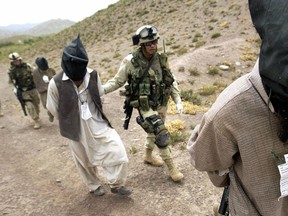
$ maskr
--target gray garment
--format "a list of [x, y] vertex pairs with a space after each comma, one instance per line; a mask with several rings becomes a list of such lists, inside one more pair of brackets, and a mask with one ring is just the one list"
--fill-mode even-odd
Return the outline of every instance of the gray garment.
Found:
[[[288, 145], [284, 145], [278, 138], [278, 133], [280, 125], [279, 119], [278, 119], [270, 102], [268, 107], [268, 97], [263, 87], [259, 73], [258, 60], [252, 72], [238, 79], [225, 89], [219, 96], [209, 111], [205, 113], [201, 122], [194, 130], [191, 136], [187, 147], [191, 157], [192, 164], [198, 171], [207, 171], [213, 185], [223, 187], [230, 179], [229, 211], [231, 216], [252, 216], [256, 215], [271, 216], [281, 216], [288, 215], [288, 197], [281, 198], [278, 202], [280, 195], [280, 178], [276, 162], [270, 153], [274, 150], [278, 154], [288, 154]], [[219, 173], [229, 170], [229, 175], [219, 176]]]

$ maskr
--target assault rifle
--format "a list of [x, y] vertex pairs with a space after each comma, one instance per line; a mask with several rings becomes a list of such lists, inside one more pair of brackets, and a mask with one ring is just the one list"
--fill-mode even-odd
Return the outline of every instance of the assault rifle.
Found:
[[17, 88], [16, 96], [20, 103], [20, 104], [25, 116], [27, 116], [26, 107], [25, 106], [25, 102], [22, 95], [22, 91]]
[[218, 211], [218, 213], [222, 215], [227, 216], [229, 215], [228, 201], [229, 193], [229, 186], [225, 186], [224, 189], [222, 196], [220, 205]]
[[123, 105], [124, 112], [126, 115], [125, 120], [123, 126], [125, 130], [127, 130], [129, 125], [130, 120], [132, 115], [133, 110], [133, 106], [130, 105], [130, 100], [128, 99], [127, 98], [124, 102], [124, 107]]

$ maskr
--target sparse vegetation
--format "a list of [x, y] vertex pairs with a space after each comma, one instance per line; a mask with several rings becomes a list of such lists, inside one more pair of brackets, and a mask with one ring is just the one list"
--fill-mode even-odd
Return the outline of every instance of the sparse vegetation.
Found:
[[198, 48], [204, 45], [206, 42], [205, 40], [201, 40], [197, 42], [196, 41], [195, 48]]
[[211, 37], [213, 39], [217, 38], [221, 36], [221, 33], [217, 32], [215, 33], [213, 33]]
[[208, 72], [206, 72], [210, 75], [214, 75], [212, 76], [217, 75], [221, 75], [221, 73], [220, 73], [218, 68], [213, 66], [209, 66], [208, 68]]
[[194, 67], [193, 68], [189, 68], [188, 71], [191, 76], [199, 76], [200, 74], [198, 68]]
[[216, 87], [214, 86], [203, 86], [205, 87], [201, 87], [198, 91], [199, 95], [204, 96], [208, 96], [214, 94], [215, 94], [216, 90]]

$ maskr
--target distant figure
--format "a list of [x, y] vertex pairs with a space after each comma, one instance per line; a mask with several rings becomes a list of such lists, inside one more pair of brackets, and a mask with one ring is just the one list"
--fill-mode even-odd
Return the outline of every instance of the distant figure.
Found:
[[[138, 45], [138, 48], [132, 53], [126, 56], [123, 60], [116, 75], [103, 86], [106, 94], [114, 91], [121, 87], [128, 82], [125, 88], [126, 90], [124, 94], [126, 96], [125, 107], [126, 119], [124, 123], [124, 129], [127, 129], [133, 108], [138, 109], [139, 115], [137, 118], [137, 122], [144, 130], [147, 134], [145, 149], [144, 162], [153, 166], [162, 166], [164, 161], [168, 168], [171, 179], [176, 182], [181, 180], [184, 176], [177, 168], [173, 161], [170, 146], [170, 136], [164, 122], [166, 117], [168, 100], [171, 96], [179, 113], [182, 113], [183, 109], [182, 103], [177, 83], [174, 76], [170, 71], [166, 54], [157, 52], [157, 47], [159, 36], [157, 27], [149, 25], [144, 25], [138, 29], [132, 39], [134, 45]], [[163, 161], [158, 159], [152, 154], [155, 144], [159, 149], [160, 155]]]
[[253, 23], [261, 39], [261, 45], [259, 58], [251, 72], [237, 79], [222, 92], [208, 111], [204, 115], [200, 124], [195, 127], [188, 143], [188, 149], [190, 153], [193, 166], [200, 171], [206, 171], [210, 179], [215, 186], [228, 188], [229, 193], [228, 204], [229, 215], [234, 216], [288, 216], [288, 178], [287, 174], [288, 168], [288, 68], [287, 54], [288, 48], [286, 45], [288, 38], [288, 15], [287, 11], [288, 1], [254, 0], [249, 0], [249, 7]]
[[[44, 108], [46, 109], [47, 97], [47, 91], [49, 82], [56, 73], [54, 69], [49, 67], [47, 59], [44, 57], [37, 57], [35, 61], [35, 62], [37, 66], [38, 67], [33, 70], [33, 79], [38, 92], [39, 92], [41, 101]], [[54, 117], [53, 116], [48, 110], [47, 113], [49, 117], [49, 121], [52, 122], [53, 122]]]
[[101, 81], [97, 71], [87, 68], [89, 60], [85, 49], [79, 37], [79, 36], [63, 49], [62, 60], [61, 64], [63, 71], [57, 74], [51, 79], [48, 87], [47, 108], [55, 118], [59, 118], [60, 131], [61, 135], [71, 140], [70, 146], [72, 150], [73, 157], [80, 174], [92, 194], [99, 196], [106, 194], [98, 175], [97, 167], [101, 166], [110, 187], [111, 192], [118, 195], [127, 196], [132, 192], [124, 186], [127, 175], [127, 167], [128, 159], [125, 148], [119, 135], [111, 126], [106, 116], [103, 112], [102, 107], [101, 97], [104, 93], [101, 87]]
[[18, 99], [22, 107], [24, 113], [26, 116], [26, 106], [29, 115], [34, 121], [34, 129], [38, 129], [41, 127], [40, 122], [39, 114], [40, 110], [39, 106], [40, 102], [39, 96], [34, 82], [32, 73], [33, 69], [31, 65], [23, 61], [21, 57], [18, 53], [14, 52], [9, 55], [10, 64], [9, 73], [8, 71], [9, 79], [9, 83], [14, 85], [14, 92]]

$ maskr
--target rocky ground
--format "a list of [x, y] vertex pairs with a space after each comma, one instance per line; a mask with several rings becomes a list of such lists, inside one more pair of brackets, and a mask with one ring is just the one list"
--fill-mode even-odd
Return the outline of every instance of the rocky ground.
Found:
[[[82, 182], [74, 165], [66, 139], [59, 136], [58, 122], [49, 123], [45, 110], [41, 108], [41, 115], [42, 127], [38, 130], [33, 129], [33, 123], [30, 118], [24, 116], [12, 89], [7, 83], [6, 65], [1, 65], [0, 82], [1, 99], [4, 115], [0, 120], [0, 192], [0, 215], [19, 216], [30, 215], [55, 216], [70, 215], [80, 216], [105, 215], [114, 216], [129, 215], [133, 216], [186, 215], [212, 215], [212, 206], [220, 200], [221, 190], [213, 187], [209, 181], [205, 173], [201, 173], [195, 170], [190, 164], [188, 152], [183, 148], [183, 144], [177, 144], [172, 149], [175, 162], [185, 177], [181, 183], [174, 183], [167, 175], [167, 167], [152, 167], [143, 163], [142, 158], [144, 150], [143, 146], [145, 134], [134, 120], [136, 116], [133, 115], [128, 131], [124, 131], [121, 120], [124, 116], [122, 108], [123, 99], [115, 92], [110, 94], [105, 97], [104, 107], [114, 126], [124, 141], [130, 159], [127, 186], [133, 190], [133, 195], [124, 198], [111, 194], [107, 184], [104, 185], [107, 192], [104, 197], [93, 197]], [[185, 119], [187, 126], [198, 121], [202, 114], [200, 113], [194, 116], [182, 114], [183, 115], [168, 116], [167, 120], [175, 118]]]

